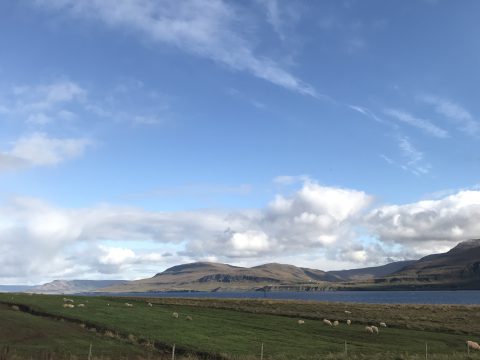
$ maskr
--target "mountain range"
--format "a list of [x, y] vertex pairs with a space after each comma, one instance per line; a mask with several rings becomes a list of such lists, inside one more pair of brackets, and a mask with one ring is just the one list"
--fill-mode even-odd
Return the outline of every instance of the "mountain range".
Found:
[[61, 293], [66, 294], [86, 292], [120, 293], [137, 292], [192, 291], [274, 291], [279, 290], [290, 291], [357, 290], [429, 290], [480, 289], [480, 239], [463, 241], [446, 253], [428, 255], [418, 260], [399, 261], [380, 266], [336, 271], [326, 271], [283, 264], [271, 263], [247, 268], [218, 263], [198, 262], [174, 266], [149, 278], [134, 281], [116, 280], [58, 280], [42, 285], [25, 289], [29, 292], [42, 293]]
[[281, 264], [271, 263], [249, 268], [233, 266], [225, 264], [202, 262], [174, 266], [150, 278], [127, 282], [98, 290], [105, 292], [144, 292], [167, 291], [243, 291], [262, 290], [266, 291], [285, 290], [308, 291], [335, 290], [399, 290], [410, 289], [414, 290], [431, 289], [480, 289], [480, 239], [462, 242], [446, 253], [430, 255], [417, 260], [394, 262], [382, 266], [336, 271], [326, 271]]

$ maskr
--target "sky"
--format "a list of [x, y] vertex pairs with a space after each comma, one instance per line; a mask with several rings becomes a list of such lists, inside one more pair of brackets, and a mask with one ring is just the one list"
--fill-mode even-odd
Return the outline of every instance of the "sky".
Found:
[[480, 105], [477, 88], [480, 78], [479, 1], [324, 0], [320, 1], [255, 0], [241, 1], [215, 0], [22, 0], [0, 2], [0, 284], [35, 284], [56, 279], [135, 279], [149, 277], [174, 265], [196, 261], [213, 261], [245, 266], [276, 262], [327, 270], [372, 266], [448, 250], [460, 241], [480, 237]]

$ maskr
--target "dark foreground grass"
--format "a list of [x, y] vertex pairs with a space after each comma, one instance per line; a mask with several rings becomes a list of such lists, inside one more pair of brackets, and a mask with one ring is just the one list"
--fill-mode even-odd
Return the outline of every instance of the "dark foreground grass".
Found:
[[148, 353], [145, 349], [137, 347], [127, 342], [97, 335], [75, 324], [57, 321], [14, 310], [4, 305], [0, 305], [0, 358], [19, 358], [48, 359], [52, 353], [58, 358], [83, 358], [89, 355], [90, 343], [92, 347], [92, 353], [99, 357], [115, 359], [123, 359], [127, 353], [131, 359], [148, 357]]
[[[469, 339], [480, 340], [479, 332], [480, 324], [467, 322], [468, 326], [464, 327], [466, 319], [478, 316], [478, 307], [457, 307], [451, 319], [439, 308], [416, 308], [374, 305], [310, 303], [277, 301], [225, 300], [149, 299], [155, 306], [149, 307], [146, 299], [136, 298], [125, 299], [117, 298], [73, 297], [76, 304], [84, 302], [85, 308], [63, 309], [63, 296], [27, 295], [0, 295], [0, 301], [28, 306], [30, 311], [41, 313], [85, 325], [98, 333], [128, 340], [139, 348], [155, 343], [155, 348], [167, 350], [175, 343], [180, 354], [190, 351], [205, 356], [230, 359], [259, 359], [261, 343], [264, 345], [264, 359], [293, 359], [425, 359], [425, 343], [429, 347], [429, 359], [467, 359], [465, 341]], [[377, 324], [381, 321], [387, 321], [391, 327], [380, 329], [380, 334], [373, 336], [363, 331], [366, 324]], [[321, 321], [324, 317], [342, 322], [338, 327], [325, 326]], [[343, 321], [348, 317], [344, 310], [353, 311], [348, 316], [354, 323], [348, 327]], [[297, 319], [304, 319], [306, 324], [298, 325]], [[480, 359], [480, 354], [473, 354], [469, 358]], [[134, 304], [132, 308], [124, 306], [126, 301]], [[178, 319], [171, 316], [174, 311], [180, 315]], [[347, 342], [348, 356], [345, 356], [345, 342]]]

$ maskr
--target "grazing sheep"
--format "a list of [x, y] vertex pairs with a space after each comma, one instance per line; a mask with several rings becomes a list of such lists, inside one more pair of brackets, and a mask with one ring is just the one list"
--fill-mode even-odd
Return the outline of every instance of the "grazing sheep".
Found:
[[370, 326], [366, 326], [365, 329], [366, 332], [370, 334], [374, 334], [374, 331], [372, 327]]
[[381, 322], [379, 323], [380, 327], [382, 327], [386, 328], [387, 326], [385, 322]]
[[151, 304], [153, 303], [148, 302], [147, 305], [150, 307], [154, 306]]
[[188, 321], [192, 321], [194, 319], [190, 316], [186, 316], [186, 320]]
[[349, 318], [346, 322], [347, 325], [351, 325], [351, 321]]
[[82, 303], [80, 304], [78, 304], [77, 307], [82, 307], [82, 308], [86, 306]]
[[133, 307], [133, 304], [129, 303], [125, 303], [125, 306], [129, 307]]
[[345, 312], [344, 310], [345, 314], [351, 314], [351, 311], [345, 310]]
[[338, 326], [339, 325], [339, 321], [337, 320], [336, 319], [333, 323], [333, 326]]
[[173, 317], [178, 319], [179, 315], [177, 312], [173, 312], [172, 314], [172, 318]]
[[304, 324], [305, 323], [304, 320], [298, 320], [298, 324]]
[[62, 305], [64, 306], [62, 307], [67, 308], [72, 308], [76, 307], [72, 304], [69, 304], [67, 303]]
[[110, 304], [109, 303], [106, 304], [109, 308]]
[[468, 349], [479, 350], [480, 350], [480, 345], [476, 342], [468, 340], [467, 342], [466, 340], [467, 347]]
[[67, 303], [74, 303], [74, 300], [73, 299], [63, 298], [63, 301]]
[[15, 305], [13, 305], [12, 304], [11, 309], [15, 311], [19, 311], [20, 310], [19, 306]]
[[329, 320], [325, 319], [324, 318], [323, 323], [327, 325], [332, 326], [332, 324]]
[[372, 329], [375, 334], [378, 334], [379, 332], [379, 331], [378, 327], [374, 326], [371, 326]]

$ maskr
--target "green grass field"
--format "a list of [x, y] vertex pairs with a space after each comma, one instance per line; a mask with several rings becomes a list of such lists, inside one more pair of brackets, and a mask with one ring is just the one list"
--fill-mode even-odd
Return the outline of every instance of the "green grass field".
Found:
[[[116, 298], [72, 297], [76, 304], [85, 303], [85, 308], [63, 309], [63, 296], [28, 295], [0, 294], [0, 301], [28, 306], [28, 311], [53, 317], [45, 318], [3, 308], [0, 314], [8, 313], [7, 321], [9, 330], [3, 332], [0, 344], [25, 354], [36, 349], [29, 339], [38, 338], [38, 345], [55, 353], [64, 354], [68, 351], [81, 357], [94, 338], [94, 354], [98, 356], [112, 355], [121, 353], [125, 356], [162, 356], [166, 356], [174, 343], [179, 354], [191, 352], [203, 357], [223, 355], [225, 359], [259, 359], [262, 342], [266, 359], [424, 359], [426, 342], [429, 350], [429, 359], [480, 359], [480, 353], [466, 357], [466, 339], [480, 341], [480, 322], [475, 322], [480, 315], [480, 307], [459, 306], [371, 305], [282, 301], [240, 300], [216, 300]], [[42, 336], [24, 334], [25, 345], [14, 336], [31, 322]], [[377, 324], [385, 320], [390, 326], [385, 329], [381, 328], [378, 335], [367, 334], [364, 329], [367, 324]], [[321, 321], [324, 317], [342, 322], [338, 327], [325, 326]], [[347, 317], [353, 320], [351, 327], [344, 324]], [[346, 341], [348, 349], [348, 357], [344, 354]], [[178, 320], [172, 316], [173, 311], [179, 314]], [[306, 323], [298, 325], [298, 319], [303, 319]], [[134, 307], [125, 307], [127, 300]], [[147, 301], [152, 301], [153, 307], [147, 306]], [[352, 314], [344, 314], [347, 308]], [[157, 350], [153, 351], [152, 343]]]

